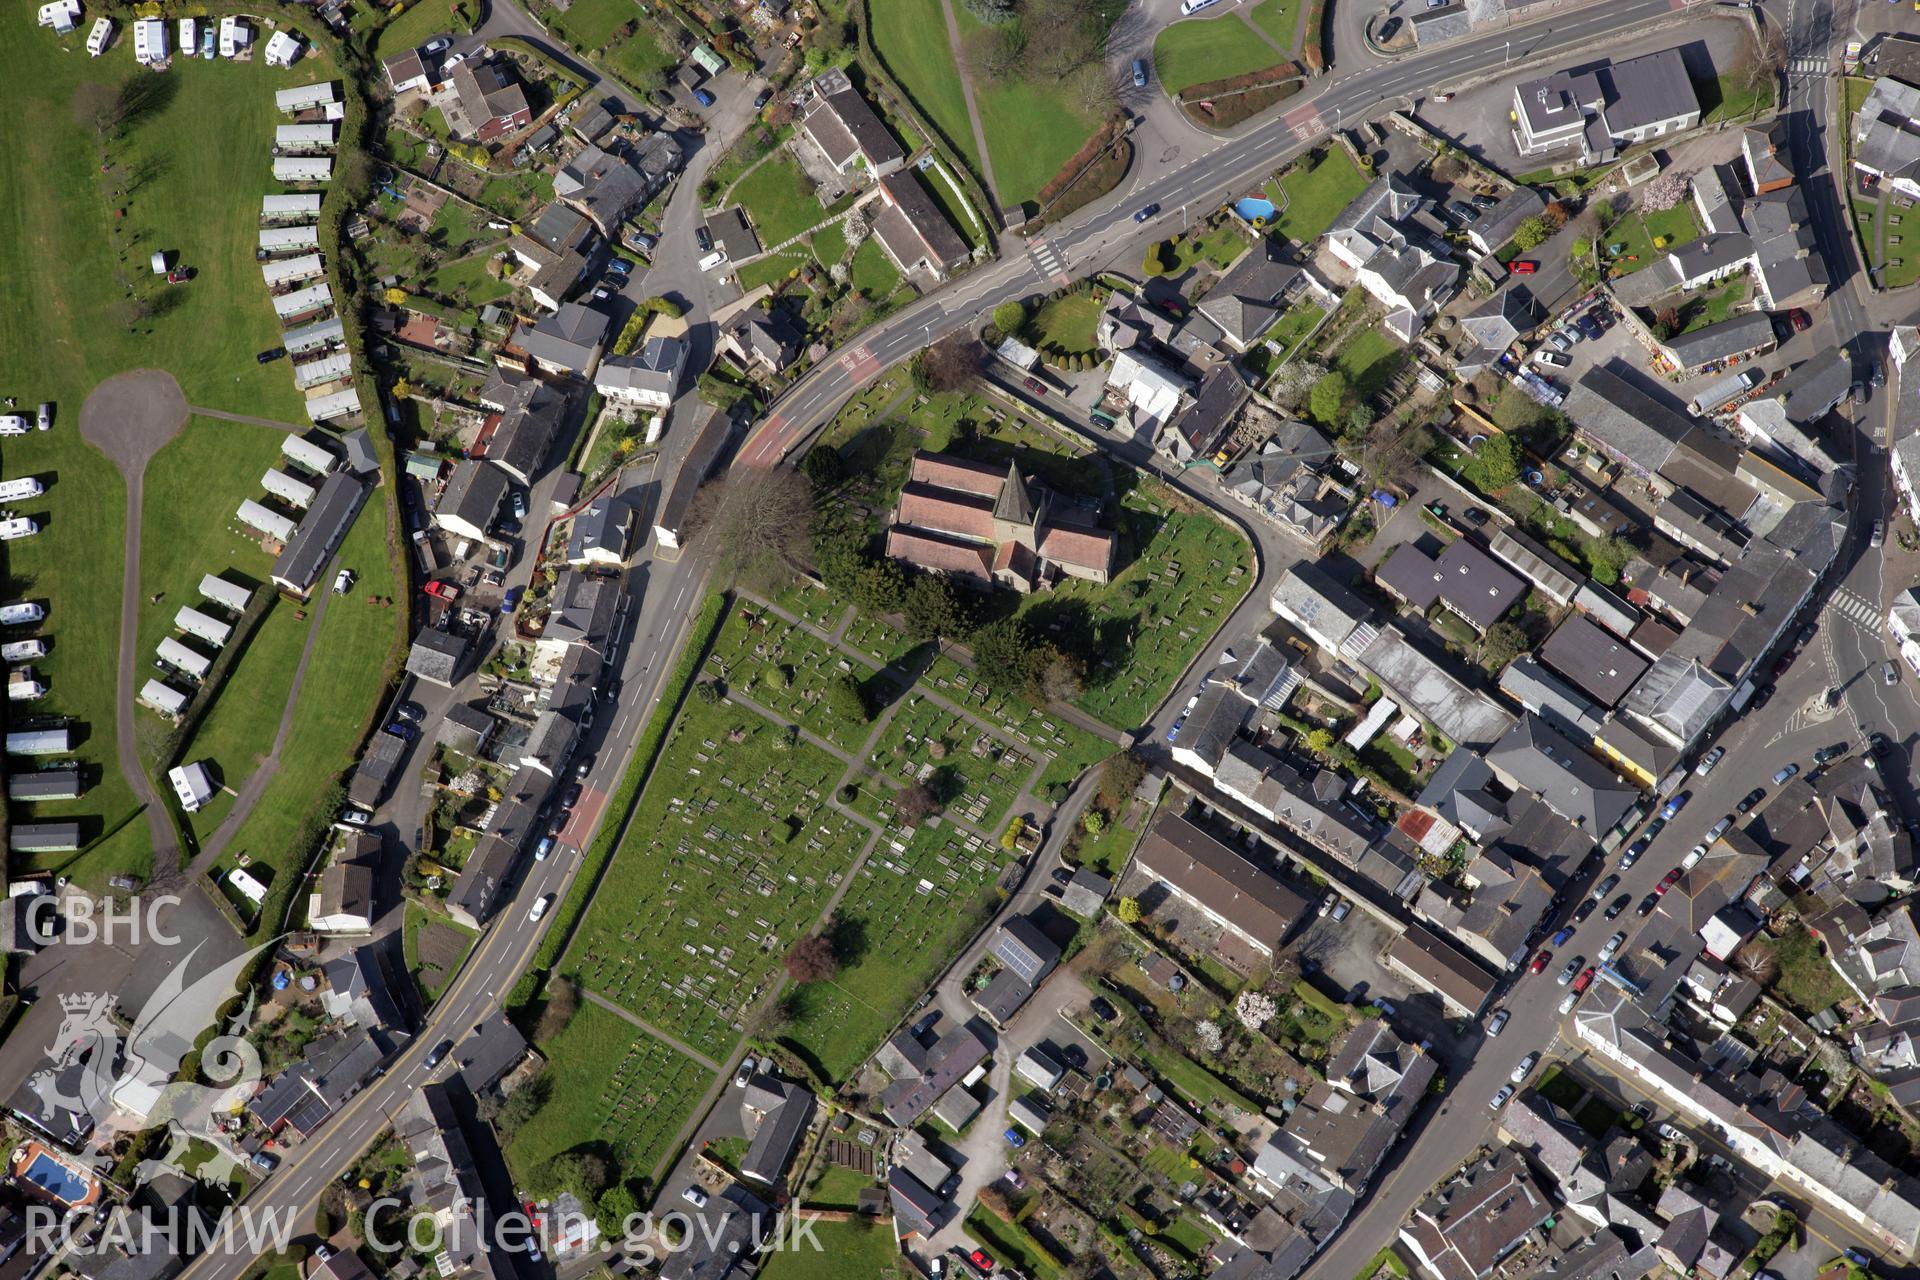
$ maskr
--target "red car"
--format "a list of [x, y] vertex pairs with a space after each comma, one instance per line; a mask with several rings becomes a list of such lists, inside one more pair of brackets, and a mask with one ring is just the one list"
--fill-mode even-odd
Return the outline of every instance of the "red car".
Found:
[[1029, 377], [1024, 380], [1024, 387], [1034, 395], [1044, 396], [1048, 389], [1045, 385], [1035, 378]]
[[982, 1250], [976, 1249], [968, 1255], [968, 1260], [983, 1273], [989, 1273], [995, 1268], [995, 1261]]
[[1788, 311], [1787, 317], [1794, 331], [1799, 332], [1805, 332], [1810, 326], [1810, 318], [1807, 312], [1801, 308], [1793, 308]]
[[1552, 954], [1549, 950], [1543, 949], [1536, 954], [1529, 967], [1529, 973], [1537, 975], [1544, 971], [1552, 961]]
[[1576, 977], [1571, 985], [1571, 989], [1575, 995], [1582, 994], [1590, 986], [1595, 977], [1596, 969], [1592, 966], [1588, 966]]
[[430, 580], [425, 585], [424, 589], [427, 595], [451, 602], [458, 599], [461, 589], [453, 583], [437, 580]]
[[1656, 896], [1664, 896], [1677, 882], [1683, 873], [1681, 868], [1676, 867], [1668, 873], [1658, 884], [1654, 892]]
[[1534, 260], [1514, 260], [1510, 265], [1511, 271], [1517, 275], [1531, 275], [1536, 273], [1538, 269], [1538, 263]]

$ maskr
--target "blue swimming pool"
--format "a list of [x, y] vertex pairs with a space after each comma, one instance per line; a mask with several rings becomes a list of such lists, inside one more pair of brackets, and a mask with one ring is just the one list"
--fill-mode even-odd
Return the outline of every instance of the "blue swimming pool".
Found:
[[35, 1156], [24, 1172], [24, 1177], [50, 1196], [64, 1204], [73, 1204], [83, 1199], [91, 1189], [86, 1180], [42, 1151]]
[[1275, 204], [1266, 198], [1258, 196], [1248, 196], [1236, 201], [1234, 205], [1235, 212], [1245, 221], [1251, 223], [1257, 220], [1270, 223], [1277, 211]]

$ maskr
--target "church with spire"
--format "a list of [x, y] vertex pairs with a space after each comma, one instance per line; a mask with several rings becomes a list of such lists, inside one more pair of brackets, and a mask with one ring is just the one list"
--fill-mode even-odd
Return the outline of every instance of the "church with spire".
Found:
[[984, 589], [999, 585], [1024, 593], [1049, 587], [1067, 576], [1104, 584], [1111, 580], [1116, 556], [1115, 535], [1095, 525], [1092, 515], [1075, 502], [1060, 498], [1035, 477], [1022, 475], [1016, 463], [997, 466], [947, 454], [917, 451], [887, 534], [886, 553], [891, 558], [924, 571], [948, 574]]

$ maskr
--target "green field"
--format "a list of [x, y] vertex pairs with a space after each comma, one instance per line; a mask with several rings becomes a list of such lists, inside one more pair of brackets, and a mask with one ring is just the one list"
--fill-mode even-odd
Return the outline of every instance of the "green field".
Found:
[[1255, 25], [1282, 49], [1297, 50], [1296, 39], [1299, 32], [1299, 20], [1300, 0], [1261, 0], [1248, 13]]
[[[9, 74], [0, 78], [0, 107], [9, 123], [11, 181], [0, 188], [0, 385], [27, 405], [44, 398], [57, 404], [57, 427], [10, 446], [8, 475], [40, 475], [50, 482], [47, 504], [26, 512], [47, 521], [42, 536], [8, 545], [8, 593], [45, 601], [52, 652], [39, 665], [51, 689], [38, 709], [73, 716], [82, 728], [78, 758], [101, 771], [99, 781], [82, 799], [16, 809], [17, 818], [80, 817], [116, 834], [77, 858], [59, 854], [64, 870], [95, 890], [113, 873], [148, 874], [151, 854], [145, 819], [128, 822], [135, 801], [114, 759], [116, 667], [125, 500], [121, 477], [77, 432], [81, 402], [99, 381], [121, 371], [162, 365], [180, 381], [189, 403], [294, 422], [305, 418], [285, 364], [257, 365], [251, 354], [277, 342], [279, 332], [253, 256], [260, 197], [269, 191], [274, 89], [337, 75], [323, 53], [286, 72], [254, 62], [193, 61], [160, 78], [136, 72], [127, 35], [100, 60], [83, 55], [84, 30], [64, 40], [35, 28], [27, 8], [0, 13], [0, 46], [10, 50]], [[139, 85], [138, 106], [107, 150], [112, 168], [102, 174], [100, 143], [74, 96], [87, 83]], [[190, 285], [156, 285], [144, 260], [162, 248], [196, 273]]]
[[[1153, 43], [1154, 67], [1162, 88], [1175, 95], [1192, 86], [1227, 79], [1282, 64], [1290, 59], [1263, 41], [1235, 11], [1216, 17], [1195, 17], [1172, 23], [1161, 31]], [[1289, 0], [1284, 4], [1275, 4], [1273, 13], [1264, 15], [1269, 21], [1292, 23], [1283, 11], [1296, 7], [1299, 0]], [[1291, 33], [1283, 44], [1290, 44]]]
[[[690, 698], [628, 828], [560, 966], [568, 975], [717, 1060], [729, 1053], [754, 1002], [773, 984], [786, 949], [814, 926], [838, 878], [868, 838], [868, 829], [827, 806], [845, 766], [805, 740], [788, 746], [782, 729], [745, 708]], [[719, 664], [709, 659], [708, 675], [717, 675]]]
[[[1004, 207], [1032, 201], [1042, 187], [1076, 154], [1100, 122], [1081, 108], [1063, 83], [1014, 80], [998, 85], [974, 84], [974, 95], [992, 165], [997, 198]], [[965, 7], [955, 6], [955, 15], [963, 44], [983, 27]], [[1119, 13], [1119, 5], [1106, 14], [1109, 21]]]
[[1369, 180], [1343, 148], [1329, 147], [1302, 159], [1282, 177], [1268, 181], [1265, 193], [1280, 209], [1268, 230], [1301, 245], [1309, 245], [1321, 236], [1344, 208], [1364, 191]]
[[774, 1251], [760, 1273], [768, 1280], [875, 1280], [884, 1275], [910, 1275], [914, 1272], [901, 1264], [899, 1247], [887, 1228], [877, 1221], [866, 1219], [845, 1222], [815, 1224], [810, 1233], [822, 1246], [817, 1250], [805, 1244]]
[[797, 988], [795, 1019], [781, 1034], [782, 1041], [802, 1054], [828, 1082], [846, 1081], [907, 1012], [908, 1008], [995, 907], [990, 885], [1008, 856], [994, 843], [944, 825], [923, 827], [902, 847], [895, 836], [875, 847], [836, 911], [837, 926], [859, 947], [832, 981]]
[[1370, 396], [1378, 392], [1405, 358], [1405, 351], [1377, 329], [1369, 328], [1358, 333], [1343, 344], [1333, 364], [1345, 375], [1357, 394], [1363, 397]]
[[644, 23], [630, 36], [619, 36], [620, 29], [630, 21], [638, 22], [642, 15], [629, 0], [576, 0], [567, 9], [547, 9], [545, 17], [550, 29], [620, 79], [645, 91], [655, 86], [665, 72], [675, 66], [675, 59], [660, 46]]
[[827, 214], [815, 196], [812, 184], [789, 153], [781, 150], [765, 160], [734, 186], [731, 201], [747, 207], [763, 248], [769, 249], [806, 231], [825, 220]]
[[559, 1036], [537, 1046], [547, 1062], [545, 1076], [550, 1088], [547, 1104], [516, 1130], [503, 1151], [518, 1185], [534, 1182], [536, 1169], [553, 1156], [580, 1146], [603, 1146], [618, 1164], [620, 1177], [645, 1179], [672, 1149], [673, 1141], [713, 1077], [704, 1067], [603, 1009], [583, 1001]]
[[872, 41], [884, 62], [919, 108], [977, 172], [982, 168], [968, 117], [960, 74], [949, 42], [940, 0], [892, 0], [868, 7]]
[[[257, 628], [240, 663], [232, 669], [186, 748], [183, 759], [207, 763], [218, 781], [237, 790], [253, 772], [260, 760], [270, 751], [292, 686], [295, 668], [311, 624], [296, 618], [297, 606], [281, 600], [275, 603]], [[196, 840], [203, 843], [231, 812], [234, 797], [223, 791], [197, 812], [183, 815], [183, 821]], [[144, 735], [150, 725], [156, 733], [168, 727], [154, 715], [143, 711], [138, 722]]]

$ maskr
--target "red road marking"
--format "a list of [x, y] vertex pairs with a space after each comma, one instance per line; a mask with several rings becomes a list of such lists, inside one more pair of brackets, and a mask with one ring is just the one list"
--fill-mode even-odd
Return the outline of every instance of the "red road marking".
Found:
[[792, 424], [781, 414], [775, 414], [761, 424], [742, 448], [737, 459], [738, 464], [749, 468], [764, 469], [769, 463], [769, 458], [778, 454], [784, 434]]
[[584, 849], [587, 837], [606, 805], [608, 794], [596, 788], [587, 788], [577, 803], [558, 839], [558, 843]]
[[879, 371], [880, 365], [868, 346], [862, 344], [840, 357], [838, 362], [854, 383], [860, 384], [874, 377]]
[[1321, 119], [1316, 105], [1308, 104], [1283, 115], [1282, 120], [1300, 141], [1309, 141], [1322, 131]]

